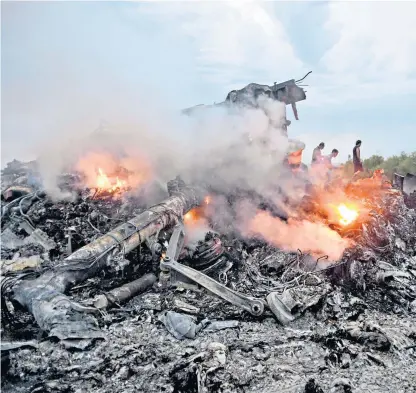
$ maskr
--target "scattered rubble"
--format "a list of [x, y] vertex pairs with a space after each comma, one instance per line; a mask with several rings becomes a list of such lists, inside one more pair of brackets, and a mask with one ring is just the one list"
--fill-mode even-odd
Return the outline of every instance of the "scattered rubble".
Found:
[[[62, 183], [76, 194], [75, 200], [54, 202], [40, 190], [35, 163], [25, 164], [14, 161], [3, 172], [2, 210], [1, 287], [2, 317], [2, 391], [7, 392], [276, 392], [412, 392], [416, 383], [416, 328], [414, 323], [416, 310], [416, 211], [406, 206], [401, 193], [388, 190], [367, 201], [370, 211], [365, 223], [342, 234], [355, 242], [336, 263], [299, 252], [283, 251], [257, 239], [210, 232], [192, 249], [185, 244], [184, 213], [204, 203], [204, 192], [197, 187], [188, 187], [178, 178], [168, 184], [168, 193], [154, 206], [145, 206], [141, 198], [124, 192], [122, 198], [114, 198], [115, 188], [110, 195], [76, 187], [77, 173], [63, 176]], [[26, 192], [9, 191], [18, 186], [31, 188]]]

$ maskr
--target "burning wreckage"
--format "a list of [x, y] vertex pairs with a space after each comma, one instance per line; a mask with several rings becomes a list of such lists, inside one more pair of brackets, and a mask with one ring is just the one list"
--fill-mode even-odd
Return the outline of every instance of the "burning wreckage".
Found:
[[[324, 183], [312, 182], [300, 167], [302, 144], [287, 154], [290, 175], [301, 183], [305, 192], [301, 199], [284, 198], [286, 215], [277, 212], [270, 200], [258, 194], [235, 191], [225, 195], [212, 184], [185, 184], [180, 177], [168, 182], [166, 195], [152, 207], [145, 206], [141, 197], [131, 191], [128, 172], [120, 169], [112, 175], [97, 167], [96, 187], [87, 187], [81, 173], [62, 174], [61, 188], [77, 193], [75, 200], [54, 202], [41, 188], [36, 163], [11, 162], [2, 172], [2, 267], [1, 290], [2, 314], [2, 390], [17, 392], [308, 392], [412, 392], [416, 383], [416, 330], [414, 323], [416, 308], [416, 212], [408, 205], [409, 195], [385, 182], [379, 175], [354, 181], [338, 176]], [[230, 92], [224, 105], [254, 105], [261, 94], [292, 105], [297, 119], [296, 102], [307, 97], [294, 80], [272, 86], [252, 84], [239, 91]], [[256, 210], [244, 232], [237, 225], [240, 206], [248, 200], [255, 204]], [[226, 227], [216, 221], [224, 201], [233, 214]], [[206, 230], [202, 240], [195, 241], [189, 235], [202, 221]], [[327, 244], [317, 242], [324, 231]], [[283, 119], [284, 132], [289, 122]]]

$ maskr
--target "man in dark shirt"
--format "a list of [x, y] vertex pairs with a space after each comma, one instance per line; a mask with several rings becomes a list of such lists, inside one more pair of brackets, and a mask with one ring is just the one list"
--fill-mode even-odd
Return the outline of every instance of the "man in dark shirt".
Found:
[[322, 155], [322, 150], [324, 149], [325, 145], [322, 141], [313, 151], [312, 160], [312, 165], [314, 165], [320, 163]]
[[354, 148], [353, 149], [353, 157], [354, 173], [363, 171], [363, 167], [360, 155], [361, 140], [357, 140]]

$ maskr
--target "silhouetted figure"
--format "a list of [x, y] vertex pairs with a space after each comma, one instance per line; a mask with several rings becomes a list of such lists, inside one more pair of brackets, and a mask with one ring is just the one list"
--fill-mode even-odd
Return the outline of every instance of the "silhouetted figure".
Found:
[[363, 167], [360, 154], [361, 140], [357, 140], [354, 148], [353, 149], [353, 157], [354, 173], [363, 171]]

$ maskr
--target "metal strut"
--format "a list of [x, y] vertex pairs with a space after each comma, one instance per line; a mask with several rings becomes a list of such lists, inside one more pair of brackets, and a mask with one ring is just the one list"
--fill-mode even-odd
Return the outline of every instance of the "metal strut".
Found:
[[228, 302], [237, 306], [249, 312], [253, 315], [258, 316], [264, 312], [264, 302], [260, 299], [249, 297], [233, 290], [220, 283], [208, 276], [190, 267], [184, 265], [176, 261], [182, 249], [184, 242], [184, 227], [182, 223], [178, 223], [175, 227], [171, 237], [165, 257], [160, 263], [161, 273], [161, 281], [167, 282], [169, 279], [172, 284], [172, 271], [181, 275], [193, 281], [206, 289], [212, 293]]

